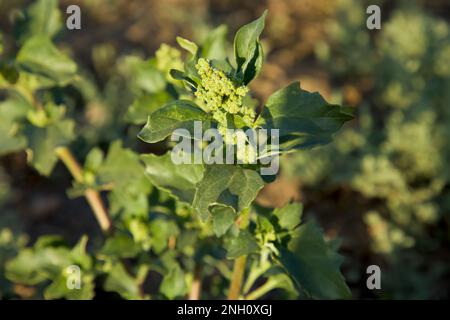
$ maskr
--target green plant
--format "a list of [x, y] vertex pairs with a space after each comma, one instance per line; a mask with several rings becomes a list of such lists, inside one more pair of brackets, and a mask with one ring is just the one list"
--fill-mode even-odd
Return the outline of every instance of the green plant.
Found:
[[[59, 158], [75, 179], [68, 196], [85, 196], [104, 234], [103, 241], [89, 241], [85, 236], [71, 249], [60, 236], [42, 236], [32, 247], [20, 250], [17, 256], [6, 263], [6, 277], [13, 282], [38, 287], [37, 295], [45, 298], [92, 299], [96, 285], [106, 291], [116, 292], [126, 299], [165, 298], [204, 298], [257, 299], [274, 289], [284, 289], [288, 297], [347, 298], [350, 292], [339, 270], [342, 259], [334, 243], [325, 240], [321, 230], [314, 221], [302, 221], [302, 205], [293, 203], [279, 209], [271, 210], [254, 205], [253, 201], [266, 182], [275, 178], [260, 175], [261, 164], [252, 164], [245, 155], [242, 164], [174, 164], [169, 155], [141, 154], [123, 145], [131, 144], [127, 138], [106, 141], [109, 145], [106, 155], [92, 136], [92, 130], [83, 123], [76, 123], [74, 115], [73, 91], [82, 96], [88, 108], [101, 103], [102, 97], [72, 59], [55, 45], [53, 39], [59, 29], [47, 23], [60, 19], [56, 1], [40, 0], [28, 9], [20, 36], [21, 48], [2, 52], [0, 86], [6, 97], [0, 105], [0, 154], [26, 149], [29, 164], [44, 175], [50, 175]], [[200, 46], [184, 38], [177, 38], [178, 44], [187, 51], [185, 57], [176, 49], [164, 44], [149, 60], [131, 55], [118, 60], [111, 86], [120, 81], [130, 80], [123, 95], [135, 98], [124, 115], [127, 123], [117, 125], [136, 133], [136, 127], [145, 124], [139, 134], [140, 139], [152, 144], [157, 143], [166, 151], [172, 147], [167, 138], [176, 128], [192, 131], [196, 120], [225, 134], [225, 129], [280, 129], [280, 153], [290, 152], [329, 143], [334, 133], [347, 121], [352, 119], [352, 109], [329, 104], [318, 94], [301, 90], [298, 81], [274, 93], [259, 114], [248, 86], [261, 70], [264, 58], [259, 37], [263, 30], [266, 12], [260, 18], [240, 28], [234, 38], [234, 58], [229, 60], [225, 55], [226, 27], [214, 29]], [[66, 285], [70, 275], [66, 269], [74, 264], [81, 269], [81, 290], [71, 290]], [[70, 149], [81, 145], [90, 147], [81, 166]], [[158, 290], [147, 290], [146, 282], [157, 283]], [[207, 292], [200, 291], [204, 282], [213, 288]], [[108, 209], [99, 193], [107, 193]], [[225, 137], [226, 144], [234, 145], [234, 140]], [[50, 10], [42, 11], [40, 5]]]

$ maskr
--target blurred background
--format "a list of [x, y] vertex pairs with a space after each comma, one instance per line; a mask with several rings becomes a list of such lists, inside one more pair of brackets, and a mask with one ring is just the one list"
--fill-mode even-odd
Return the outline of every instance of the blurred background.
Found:
[[[130, 81], [120, 64], [126, 54], [136, 54], [146, 57], [152, 56], [162, 43], [174, 44], [177, 35], [200, 42], [213, 27], [226, 23], [230, 42], [238, 27], [257, 17], [267, 8], [269, 13], [263, 40], [266, 59], [262, 74], [251, 86], [261, 105], [273, 91], [299, 78], [305, 90], [320, 92], [330, 102], [357, 107], [357, 118], [342, 130], [331, 145], [283, 157], [280, 177], [261, 192], [257, 202], [266, 206], [279, 207], [292, 200], [304, 202], [306, 215], [317, 217], [329, 237], [341, 239], [341, 253], [345, 256], [343, 272], [355, 298], [414, 299], [442, 299], [450, 296], [450, 102], [450, 2], [446, 0], [413, 1], [313, 0], [166, 0], [162, 1], [140, 0], [62, 0], [63, 13], [69, 4], [79, 4], [82, 14], [82, 29], [58, 34], [58, 43], [72, 55], [89, 81], [83, 90], [90, 102], [75, 110], [85, 139], [77, 146], [79, 154], [85, 154], [92, 145], [105, 145], [119, 137], [143, 151], [146, 147], [137, 141], [135, 132], [122, 119], [133, 98], [127, 87]], [[32, 242], [42, 234], [61, 234], [71, 243], [86, 233], [94, 237], [101, 232], [83, 199], [69, 199], [61, 186], [70, 187], [72, 180], [61, 165], [50, 178], [42, 177], [27, 165], [24, 152], [0, 157], [0, 294], [9, 290], [24, 298], [30, 295], [26, 287], [10, 287], [2, 275], [4, 262], [28, 241]], [[21, 10], [33, 1], [0, 0], [0, 27], [4, 31], [5, 43], [15, 34], [14, 22], [21, 17]], [[372, 264], [380, 265], [382, 272], [382, 290], [369, 291], [366, 287], [366, 267]], [[366, 9], [371, 3], [381, 6], [382, 30], [368, 30]]]

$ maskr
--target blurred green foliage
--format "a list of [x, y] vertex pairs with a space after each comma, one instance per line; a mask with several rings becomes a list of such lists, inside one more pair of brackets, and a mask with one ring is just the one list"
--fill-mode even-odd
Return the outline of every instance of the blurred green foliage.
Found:
[[[366, 23], [363, 6], [358, 0], [339, 1], [338, 19], [329, 25], [329, 41], [318, 44], [316, 52], [320, 60], [331, 72], [332, 80], [341, 83], [350, 83], [363, 93], [359, 105], [359, 120], [357, 125], [350, 126], [336, 136], [336, 143], [325, 148], [285, 158], [285, 174], [297, 176], [304, 186], [320, 197], [320, 189], [350, 189], [365, 199], [366, 206], [354, 208], [351, 203], [345, 204], [347, 213], [355, 210], [360, 211], [371, 239], [372, 250], [383, 258], [386, 269], [383, 284], [386, 288], [380, 295], [389, 298], [434, 298], [446, 295], [445, 280], [449, 273], [447, 253], [449, 236], [448, 232], [450, 195], [449, 191], [450, 181], [449, 171], [450, 155], [450, 71], [450, 25], [444, 20], [430, 15], [413, 5], [398, 6], [383, 16], [384, 21], [379, 32], [374, 33], [360, 26]], [[369, 89], [363, 86], [369, 81]]]

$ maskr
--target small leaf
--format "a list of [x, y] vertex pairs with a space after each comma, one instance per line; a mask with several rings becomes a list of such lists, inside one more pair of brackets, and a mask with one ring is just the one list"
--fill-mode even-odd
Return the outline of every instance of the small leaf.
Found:
[[262, 48], [259, 42], [259, 38], [265, 26], [265, 20], [267, 13], [267, 9], [260, 18], [240, 28], [235, 35], [234, 44], [234, 50], [237, 67], [238, 76], [241, 76], [243, 84], [248, 84], [259, 72], [262, 66], [263, 53]]
[[237, 212], [247, 208], [255, 198], [264, 184], [259, 174], [255, 171], [230, 165], [212, 165], [205, 168], [207, 168], [203, 178], [198, 184], [193, 203], [193, 206], [199, 214], [202, 219], [207, 219], [210, 213], [209, 209], [211, 204], [221, 204], [232, 207]]
[[177, 43], [184, 49], [191, 53], [193, 55], [191, 56], [196, 56], [198, 51], [198, 46], [193, 42], [179, 36], [176, 38]]
[[204, 121], [208, 120], [208, 115], [193, 102], [186, 100], [175, 100], [177, 101], [170, 102], [162, 108], [149, 115], [147, 123], [138, 136], [139, 138], [148, 143], [155, 143], [163, 140], [170, 135], [171, 135], [174, 130], [179, 129], [186, 129], [193, 133], [194, 125], [194, 121]]
[[159, 218], [152, 221], [151, 220], [149, 233], [152, 240], [152, 250], [159, 254], [167, 248], [168, 241], [170, 237], [179, 235], [179, 229], [177, 225], [174, 221], [167, 220]]
[[123, 147], [121, 141], [114, 141], [110, 146], [106, 158], [98, 172], [98, 177], [99, 183], [103, 185], [111, 184], [115, 187], [109, 195], [109, 199], [111, 203], [111, 212], [116, 214], [120, 212], [120, 214], [146, 217], [148, 213], [148, 195], [152, 188], [150, 183], [144, 174], [144, 167], [141, 163], [138, 155], [131, 150]]
[[173, 69], [171, 69], [170, 72], [171, 77], [176, 80], [183, 81], [184, 83], [187, 87], [189, 89], [193, 92], [195, 92], [198, 85], [196, 81], [188, 76], [185, 72], [179, 70]]
[[126, 299], [137, 300], [141, 299], [139, 286], [137, 280], [132, 277], [126, 270], [122, 263], [116, 262], [108, 273], [107, 277], [104, 284], [104, 288], [106, 291], [110, 291], [119, 293], [122, 297]]
[[332, 138], [332, 134], [339, 130], [344, 123], [353, 119], [353, 117], [350, 109], [335, 105], [328, 104], [318, 92], [311, 93], [300, 88], [299, 82], [295, 82], [288, 86], [279, 90], [270, 96], [266, 104], [262, 114], [257, 120], [256, 124], [268, 129], [279, 129], [281, 149], [285, 151], [295, 148], [309, 148], [318, 145], [329, 143]]
[[180, 200], [191, 203], [194, 197], [196, 184], [202, 179], [204, 170], [203, 165], [197, 164], [175, 164], [171, 159], [171, 153], [169, 152], [162, 156], [158, 156], [151, 154], [140, 156], [145, 165], [145, 173], [152, 183], [154, 185], [160, 189], [170, 192], [173, 195]]
[[97, 147], [95, 147], [90, 151], [86, 157], [86, 160], [84, 166], [85, 170], [88, 170], [92, 172], [97, 172], [102, 164], [103, 163], [104, 155], [101, 149]]
[[21, 122], [25, 119], [27, 114], [32, 108], [25, 100], [17, 99], [11, 99], [0, 103], [0, 136], [2, 137], [0, 141], [0, 155], [23, 149], [27, 146], [27, 140], [21, 129], [22, 125]]
[[149, 116], [155, 111], [159, 109], [173, 98], [165, 91], [161, 91], [156, 93], [143, 95], [135, 100], [129, 108], [125, 117], [125, 120], [133, 124], [140, 125], [145, 124]]
[[175, 299], [173, 298], [184, 296], [187, 292], [187, 286], [184, 273], [180, 267], [175, 267], [170, 270], [168, 274], [164, 277], [160, 287], [160, 292], [170, 299]]
[[42, 35], [37, 35], [27, 40], [22, 47], [19, 52], [16, 59], [17, 63], [26, 71], [40, 76], [53, 81], [55, 85], [65, 86], [74, 79], [77, 68], [76, 64], [67, 56], [55, 47], [48, 36]]
[[227, 239], [225, 244], [227, 251], [227, 259], [235, 259], [243, 255], [246, 255], [257, 252], [259, 248], [257, 243], [253, 236], [247, 231], [240, 230], [238, 236], [231, 236], [230, 239]]
[[288, 204], [281, 208], [276, 208], [273, 213], [278, 219], [278, 223], [282, 228], [292, 230], [300, 224], [303, 210], [303, 205], [299, 203], [292, 203]]
[[227, 51], [227, 43], [226, 38], [228, 29], [226, 25], [222, 25], [209, 32], [207, 37], [201, 46], [202, 56], [209, 60], [225, 60], [227, 57], [226, 53]]
[[95, 296], [94, 289], [95, 286], [94, 281], [94, 277], [92, 274], [88, 274], [82, 273], [81, 278], [80, 289], [69, 289], [67, 286], [67, 276], [62, 273], [54, 278], [49, 286], [45, 289], [44, 293], [44, 297], [46, 300], [53, 299], [60, 299], [64, 298], [70, 300], [90, 300]]
[[155, 60], [144, 60], [137, 56], [128, 56], [123, 59], [120, 68], [121, 72], [130, 80], [130, 87], [137, 94], [151, 94], [164, 91], [166, 86], [165, 74], [157, 69]]
[[55, 153], [55, 149], [59, 147], [68, 145], [74, 139], [74, 122], [71, 120], [59, 120], [59, 121], [51, 124], [46, 127], [42, 128], [30, 125], [25, 128], [25, 133], [28, 140], [28, 148], [30, 149], [29, 160], [30, 164], [43, 175], [48, 176], [53, 169], [58, 159]]
[[213, 223], [213, 230], [217, 237], [223, 236], [229, 229], [233, 224], [236, 218], [236, 214], [234, 209], [228, 206], [220, 205], [214, 205], [210, 210], [212, 215]]
[[50, 38], [54, 36], [58, 33], [62, 26], [62, 16], [60, 11], [58, 7], [58, 0], [38, 0], [29, 7], [26, 13], [26, 19], [23, 23], [23, 33], [20, 38], [22, 39], [26, 39], [34, 35], [44, 35], [50, 37]]
[[91, 257], [87, 254], [86, 249], [88, 238], [85, 234], [72, 249], [70, 252], [71, 258], [74, 264], [78, 265], [80, 267], [85, 270], [88, 270], [92, 268], [92, 261]]

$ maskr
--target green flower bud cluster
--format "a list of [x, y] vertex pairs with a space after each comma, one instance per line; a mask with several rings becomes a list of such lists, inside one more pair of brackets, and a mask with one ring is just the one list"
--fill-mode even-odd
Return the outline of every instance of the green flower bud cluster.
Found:
[[251, 125], [255, 116], [255, 111], [243, 105], [243, 99], [247, 94], [249, 90], [246, 86], [236, 86], [230, 78], [222, 71], [212, 67], [206, 59], [200, 58], [196, 64], [196, 68], [202, 82], [198, 87], [195, 95], [199, 100], [213, 115], [213, 117], [219, 124], [218, 129], [224, 137], [226, 128], [230, 128], [227, 124], [228, 120], [228, 115], [237, 115], [241, 117], [246, 124]]
[[[181, 52], [177, 49], [168, 45], [163, 43], [160, 47], [155, 53], [156, 59], [156, 65], [157, 69], [164, 73], [168, 76], [171, 69], [182, 70], [184, 69], [184, 64], [181, 58]], [[172, 79], [170, 76], [168, 79]]]

